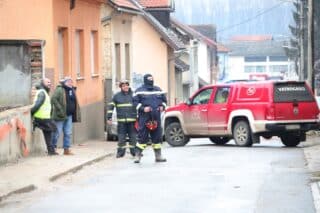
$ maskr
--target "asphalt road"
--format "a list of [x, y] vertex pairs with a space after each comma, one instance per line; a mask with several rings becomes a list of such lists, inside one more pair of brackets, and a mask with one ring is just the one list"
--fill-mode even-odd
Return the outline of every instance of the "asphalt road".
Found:
[[134, 164], [132, 158], [128, 156], [122, 159], [110, 159], [84, 169], [80, 173], [72, 175], [57, 183], [46, 190], [21, 196], [20, 201], [3, 208], [4, 212], [40, 213], [45, 212], [76, 212], [145, 213], [211, 213], [216, 212], [221, 213], [295, 213], [311, 213], [315, 212], [309, 181], [310, 176], [307, 170], [302, 148], [286, 148], [277, 140], [262, 141], [262, 144], [247, 148], [240, 148], [231, 143], [224, 146], [216, 146], [207, 139], [194, 139], [184, 147], [173, 148], [167, 145], [164, 146], [163, 152], [168, 161], [167, 163], [155, 163], [153, 153], [149, 146], [145, 152], [141, 164]]

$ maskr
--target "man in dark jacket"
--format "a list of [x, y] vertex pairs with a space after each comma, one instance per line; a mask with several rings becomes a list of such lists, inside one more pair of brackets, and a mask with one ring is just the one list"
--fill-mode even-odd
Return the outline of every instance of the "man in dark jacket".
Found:
[[108, 114], [107, 112], [108, 120], [108, 124], [112, 124], [112, 115], [114, 111], [114, 108], [116, 108], [117, 118], [118, 144], [117, 153], [116, 157], [119, 158], [125, 156], [126, 146], [126, 139], [128, 135], [129, 141], [129, 146], [131, 155], [135, 157], [136, 135], [136, 131], [134, 125], [137, 117], [136, 110], [133, 105], [133, 95], [131, 90], [129, 86], [129, 82], [126, 80], [122, 80], [119, 84], [121, 91], [117, 93], [113, 96], [112, 101], [109, 105]]
[[76, 89], [73, 85], [73, 80], [69, 77], [65, 77], [61, 82], [61, 84], [57, 86], [55, 90], [51, 100], [52, 104], [52, 118], [55, 122], [57, 129], [52, 138], [52, 144], [56, 147], [60, 135], [63, 130], [63, 141], [64, 155], [73, 155], [70, 149], [71, 143], [72, 132], [73, 122], [81, 122], [80, 113], [80, 109], [76, 95]]
[[151, 136], [152, 144], [155, 154], [155, 162], [164, 162], [167, 160], [161, 156], [161, 150], [162, 135], [161, 120], [161, 112], [163, 112], [166, 106], [167, 100], [165, 94], [158, 86], [154, 86], [154, 82], [152, 74], [145, 74], [144, 77], [144, 84], [135, 91], [134, 98], [134, 104], [138, 112], [138, 121], [139, 125], [138, 130], [138, 135], [139, 141], [136, 146], [136, 156], [135, 163], [140, 163], [141, 158], [143, 150], [146, 148], [149, 139], [149, 135]]
[[52, 120], [51, 119], [51, 105], [50, 98], [48, 94], [50, 90], [51, 86], [51, 82], [49, 78], [45, 78], [41, 80], [40, 85], [37, 86], [37, 91], [35, 96], [34, 103], [31, 109], [31, 114], [34, 118], [33, 122], [35, 127], [42, 129], [47, 148], [48, 154], [49, 155], [56, 155], [58, 154], [55, 150], [53, 145], [52, 144], [51, 140], [52, 132], [56, 130], [56, 128]]

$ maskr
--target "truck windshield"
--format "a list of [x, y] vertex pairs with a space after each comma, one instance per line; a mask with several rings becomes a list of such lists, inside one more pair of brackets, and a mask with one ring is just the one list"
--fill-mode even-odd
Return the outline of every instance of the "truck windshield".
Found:
[[291, 102], [295, 101], [300, 102], [305, 102], [314, 101], [313, 95], [311, 93], [308, 89], [304, 82], [282, 82], [280, 83], [275, 83], [274, 86], [274, 102]]

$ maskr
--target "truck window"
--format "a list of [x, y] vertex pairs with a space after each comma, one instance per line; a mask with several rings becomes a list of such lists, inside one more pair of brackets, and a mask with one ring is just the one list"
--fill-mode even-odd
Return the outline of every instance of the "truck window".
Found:
[[222, 88], [218, 88], [214, 99], [214, 103], [226, 103], [228, 99], [229, 93], [230, 88], [228, 87], [220, 87]]
[[284, 82], [282, 83], [275, 83], [274, 86], [274, 102], [278, 103], [280, 102], [305, 101], [314, 101], [313, 96], [309, 90], [304, 82]]
[[212, 92], [212, 88], [208, 89], [203, 90], [194, 97], [192, 103], [194, 105], [207, 104], [210, 98]]
[[312, 101], [314, 100], [313, 96], [309, 90], [304, 82], [285, 82], [281, 83], [275, 83], [274, 86], [274, 102], [290, 102], [294, 101], [303, 102], [303, 101], [307, 102]]

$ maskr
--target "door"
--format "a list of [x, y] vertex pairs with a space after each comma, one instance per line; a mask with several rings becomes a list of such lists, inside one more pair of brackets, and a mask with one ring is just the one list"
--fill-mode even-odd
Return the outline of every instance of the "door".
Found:
[[215, 91], [214, 92], [214, 97], [212, 103], [208, 103], [208, 131], [210, 135], [225, 135], [227, 130], [228, 119], [229, 111], [227, 107], [228, 103], [230, 99], [230, 87], [217, 87]]
[[185, 123], [184, 124], [187, 130], [190, 135], [207, 135], [208, 133], [207, 121], [208, 109], [208, 103], [211, 97], [212, 92], [213, 88], [207, 88], [202, 90], [201, 90], [190, 100], [190, 104], [186, 111], [184, 113], [184, 119]]

